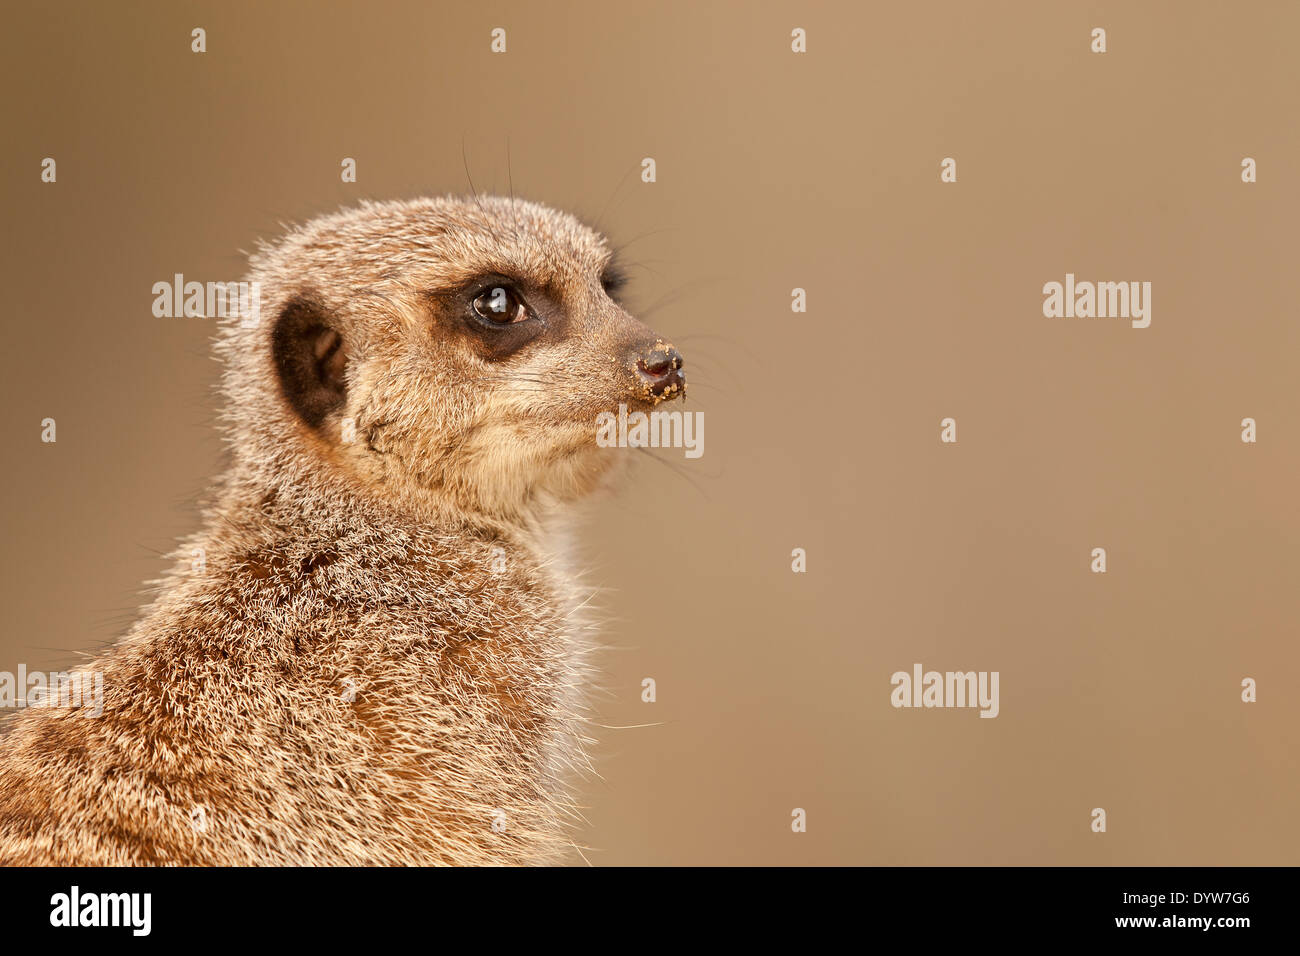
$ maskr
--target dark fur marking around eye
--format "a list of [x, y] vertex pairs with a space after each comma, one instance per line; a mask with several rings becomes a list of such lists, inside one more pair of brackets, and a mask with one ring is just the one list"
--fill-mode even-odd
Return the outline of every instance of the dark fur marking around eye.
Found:
[[283, 395], [306, 424], [317, 429], [329, 413], [342, 406], [346, 397], [345, 373], [348, 358], [341, 336], [331, 325], [328, 314], [320, 303], [307, 296], [300, 296], [291, 300], [280, 313], [272, 331], [272, 351]]
[[497, 285], [509, 286], [516, 289], [524, 289], [526, 284], [502, 274], [488, 273], [454, 288], [442, 290], [426, 290], [423, 295], [436, 313], [452, 328], [467, 336], [480, 356], [487, 361], [499, 361], [507, 358], [544, 334], [557, 320], [553, 305], [546, 300], [544, 295], [535, 291], [523, 293], [531, 310], [536, 305], [552, 314], [545, 321], [535, 316], [525, 321], [496, 326], [484, 322], [473, 314], [475, 297]]
[[506, 358], [518, 351], [542, 334], [545, 328], [541, 321], [535, 318], [497, 328], [487, 328], [481, 323], [467, 318], [465, 324], [471, 331], [477, 341], [477, 347], [484, 358], [490, 361], [498, 361]]

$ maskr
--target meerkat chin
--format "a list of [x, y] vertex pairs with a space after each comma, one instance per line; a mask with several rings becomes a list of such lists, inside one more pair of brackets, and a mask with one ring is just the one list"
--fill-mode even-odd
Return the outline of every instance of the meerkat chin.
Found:
[[93, 718], [57, 706], [24, 710], [0, 742], [0, 862], [8, 864], [473, 864], [551, 862], [565, 858], [575, 811], [565, 781], [587, 761], [582, 748], [589, 631], [550, 518], [601, 483], [620, 453], [596, 446], [596, 418], [623, 405], [646, 409], [685, 392], [682, 358], [672, 346], [627, 314], [615, 298], [622, 281], [605, 240], [568, 215], [528, 202], [488, 197], [372, 203], [313, 221], [254, 255], [249, 279], [260, 287], [261, 321], [225, 323], [216, 348], [224, 363], [222, 423], [233, 454], [197, 534], [184, 543], [159, 595], [116, 648], [77, 672], [103, 676], [102, 713]]

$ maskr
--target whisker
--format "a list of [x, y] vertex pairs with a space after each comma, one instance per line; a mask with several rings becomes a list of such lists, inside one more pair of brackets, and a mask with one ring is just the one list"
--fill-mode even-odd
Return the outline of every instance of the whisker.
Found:
[[667, 232], [676, 232], [680, 230], [674, 227], [664, 227], [639, 234], [633, 238], [622, 243], [613, 249], [614, 255], [620, 255], [631, 245], [648, 237]]
[[489, 231], [493, 236], [494, 240], [500, 245], [501, 241], [492, 225], [492, 221], [481, 201], [475, 187], [470, 173], [464, 136], [462, 136], [462, 155], [465, 172], [473, 200], [483, 217]]
[[506, 141], [508, 181], [512, 214], [515, 228], [514, 234], [517, 241], [520, 231], [513, 181], [510, 141], [508, 134]]
[[613, 192], [606, 201], [599, 214], [593, 222], [592, 229], [597, 232], [601, 231], [600, 225], [609, 209], [610, 204], [622, 189], [631, 173], [639, 167], [631, 164], [620, 179]]
[[665, 458], [652, 454], [650, 449], [635, 446], [634, 451], [644, 453], [647, 459], [657, 462], [685, 480], [707, 501], [712, 500], [706, 489], [699, 484], [693, 476], [679, 466]]
[[720, 280], [709, 280], [701, 279], [681, 286], [667, 293], [658, 300], [645, 309], [638, 310], [638, 318], [643, 319], [658, 312], [668, 306], [680, 301], [687, 296], [695, 294], [702, 288], [709, 285], [717, 284]]

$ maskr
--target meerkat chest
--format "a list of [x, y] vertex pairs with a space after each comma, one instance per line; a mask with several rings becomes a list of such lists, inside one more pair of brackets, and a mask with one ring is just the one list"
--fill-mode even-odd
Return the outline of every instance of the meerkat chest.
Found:
[[455, 743], [457, 736], [506, 734], [512, 738], [511, 750], [516, 756], [531, 738], [546, 735], [571, 708], [572, 685], [581, 655], [577, 645], [580, 614], [563, 580], [505, 553], [493, 554], [481, 572], [445, 580], [425, 575], [411, 585], [408, 598], [364, 614], [342, 650], [354, 671], [357, 703], [371, 728], [386, 725], [394, 736], [409, 734], [411, 739]]

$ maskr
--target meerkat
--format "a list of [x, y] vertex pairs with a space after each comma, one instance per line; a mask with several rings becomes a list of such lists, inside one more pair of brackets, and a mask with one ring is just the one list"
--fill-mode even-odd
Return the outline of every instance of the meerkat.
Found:
[[156, 598], [118, 645], [77, 672], [103, 674], [102, 714], [52, 706], [23, 710], [0, 741], [0, 862], [11, 864], [144, 865], [524, 864], [568, 861], [575, 845], [572, 779], [585, 765], [585, 693], [591, 679], [591, 632], [568, 552], [572, 504], [608, 482], [621, 455], [595, 445], [595, 417], [622, 404], [645, 409], [685, 394], [682, 356], [619, 305], [620, 275], [606, 240], [574, 218], [538, 204], [493, 196], [369, 203], [312, 221], [252, 255], [249, 279], [261, 288], [261, 321], [224, 320], [215, 346], [223, 368], [221, 424], [232, 458], [204, 510], [202, 529], [182, 544]]

